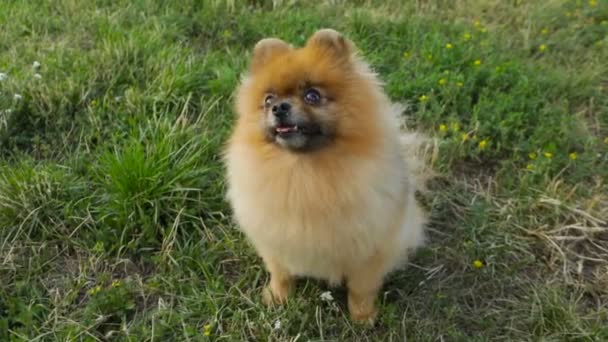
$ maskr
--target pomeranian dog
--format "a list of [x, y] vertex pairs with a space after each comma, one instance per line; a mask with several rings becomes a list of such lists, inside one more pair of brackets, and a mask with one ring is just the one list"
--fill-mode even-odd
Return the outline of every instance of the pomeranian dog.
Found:
[[334, 29], [322, 29], [313, 34], [302, 48], [296, 48], [277, 38], [263, 39], [255, 45], [249, 69], [236, 91], [236, 108], [238, 118], [225, 152], [228, 184], [228, 196], [236, 221], [263, 260], [270, 275], [270, 281], [263, 293], [263, 301], [268, 304], [285, 302], [293, 291], [295, 277], [310, 277], [325, 280], [332, 286], [345, 282], [348, 289], [348, 309], [354, 321], [373, 323], [377, 313], [375, 301], [386, 275], [404, 263], [409, 253], [423, 243], [425, 216], [415, 200], [416, 182], [408, 165], [398, 120], [399, 114], [382, 90], [382, 85], [366, 63], [357, 54], [353, 43]]

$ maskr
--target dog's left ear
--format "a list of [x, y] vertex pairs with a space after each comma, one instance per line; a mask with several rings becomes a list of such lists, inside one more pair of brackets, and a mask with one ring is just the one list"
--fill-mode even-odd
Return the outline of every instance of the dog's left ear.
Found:
[[330, 29], [321, 29], [314, 33], [307, 42], [306, 46], [313, 46], [333, 55], [338, 58], [342, 58], [349, 59], [354, 52], [355, 48], [353, 43], [336, 30]]
[[273, 58], [281, 54], [285, 54], [293, 49], [291, 46], [282, 40], [277, 38], [266, 38], [259, 41], [255, 46], [253, 50], [253, 55], [251, 63], [251, 70], [255, 72], [258, 69], [269, 62]]

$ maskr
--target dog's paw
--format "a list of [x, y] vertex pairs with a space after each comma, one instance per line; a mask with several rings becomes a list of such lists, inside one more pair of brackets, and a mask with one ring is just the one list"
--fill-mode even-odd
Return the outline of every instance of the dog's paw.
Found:
[[377, 308], [375, 304], [375, 297], [372, 293], [363, 296], [357, 295], [351, 292], [348, 299], [348, 307], [350, 315], [352, 321], [363, 324], [371, 326], [375, 323], [378, 313]]
[[286, 303], [289, 295], [289, 290], [283, 291], [273, 291], [271, 287], [267, 285], [262, 292], [262, 302], [267, 306], [272, 307], [276, 305], [282, 305]]
[[368, 326], [372, 326], [375, 324], [378, 313], [378, 310], [374, 307], [375, 308], [371, 308], [371, 310], [367, 311], [352, 311], [351, 309], [350, 314], [351, 320], [359, 324], [367, 325]]

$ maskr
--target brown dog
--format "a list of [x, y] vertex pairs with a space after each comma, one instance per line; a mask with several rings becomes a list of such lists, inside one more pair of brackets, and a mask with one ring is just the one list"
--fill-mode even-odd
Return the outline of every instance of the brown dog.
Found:
[[356, 321], [373, 322], [377, 311], [374, 303], [385, 276], [404, 262], [408, 253], [423, 243], [425, 217], [414, 199], [415, 184], [404, 155], [397, 115], [376, 77], [356, 54], [354, 44], [332, 29], [316, 31], [303, 48], [295, 48], [276, 38], [263, 39], [255, 46], [250, 68], [238, 89], [236, 107], [239, 116], [226, 152], [230, 199], [236, 220], [263, 259], [272, 277], [263, 297], [267, 303], [285, 302], [294, 287], [294, 276], [306, 276], [327, 280], [331, 285], [345, 281], [348, 288], [348, 305], [351, 316]]

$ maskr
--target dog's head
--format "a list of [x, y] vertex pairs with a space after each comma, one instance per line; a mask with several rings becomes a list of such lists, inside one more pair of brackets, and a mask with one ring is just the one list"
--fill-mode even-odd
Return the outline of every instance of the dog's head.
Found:
[[339, 138], [362, 135], [373, 126], [373, 117], [377, 94], [375, 80], [354, 56], [354, 44], [332, 29], [322, 29], [311, 36], [304, 47], [295, 48], [280, 39], [268, 38], [259, 41], [254, 49], [248, 77], [243, 83], [237, 96], [237, 109], [241, 118], [255, 124], [267, 142], [295, 152], [306, 152], [315, 151], [331, 145]]

